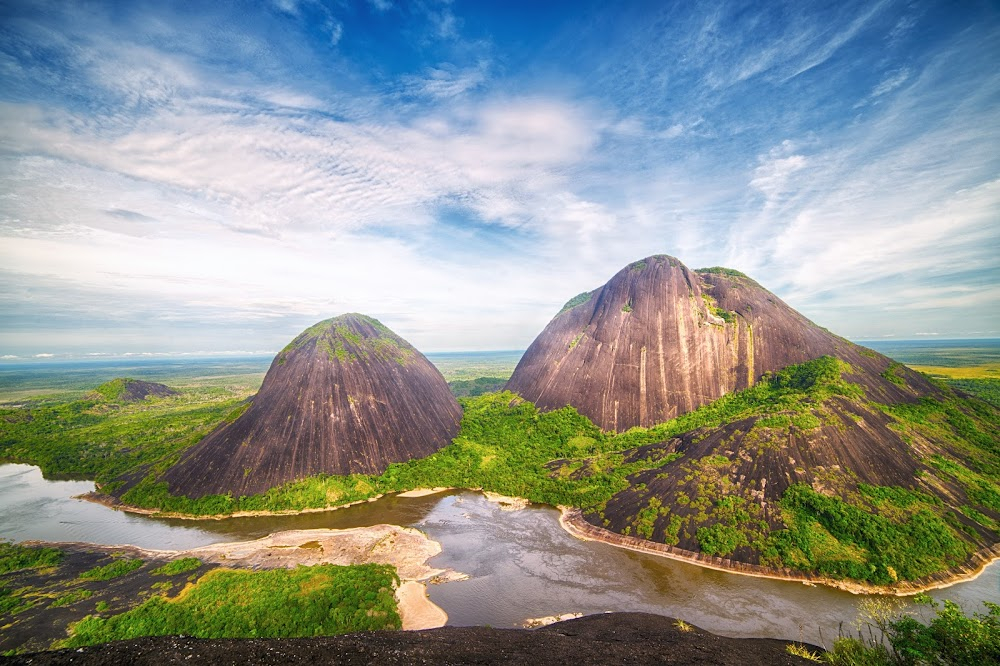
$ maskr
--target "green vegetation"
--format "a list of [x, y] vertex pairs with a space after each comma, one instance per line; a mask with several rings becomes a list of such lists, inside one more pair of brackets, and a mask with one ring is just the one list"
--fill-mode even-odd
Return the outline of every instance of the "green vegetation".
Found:
[[[790, 487], [783, 496], [781, 506], [787, 512], [786, 529], [773, 532], [769, 540], [770, 556], [805, 569], [836, 578], [848, 578], [886, 585], [901, 580], [914, 580], [962, 563], [974, 548], [969, 542], [962, 539], [941, 515], [934, 502], [920, 500], [918, 493], [910, 493], [904, 502], [898, 504], [891, 499], [908, 492], [902, 489], [869, 489], [869, 493], [885, 493], [889, 502], [907, 510], [905, 518], [894, 520], [867, 507], [850, 504], [839, 498], [826, 496], [801, 483]], [[825, 535], [832, 536], [844, 549], [831, 552], [824, 544]]]
[[725, 323], [729, 324], [735, 322], [735, 313], [729, 311], [719, 307], [718, 308], [717, 301], [710, 295], [703, 292], [702, 296], [710, 313], [715, 316], [722, 319]]
[[786, 646], [786, 651], [791, 655], [800, 657], [811, 661], [820, 662], [822, 661], [822, 657], [818, 654], [813, 652], [801, 644], [791, 643]]
[[715, 266], [717, 267], [702, 268], [694, 270], [696, 273], [722, 275], [730, 277], [749, 279], [747, 275], [737, 270], [723, 267]]
[[901, 615], [883, 602], [869, 602], [868, 619], [864, 627], [859, 627], [858, 637], [841, 637], [836, 641], [832, 650], [822, 655], [825, 661], [836, 666], [915, 666], [937, 664], [952, 666], [983, 666], [997, 663], [1000, 656], [1000, 605], [984, 601], [988, 613], [975, 613], [969, 618], [956, 603], [945, 600], [942, 606], [926, 595], [918, 595], [915, 600], [934, 609], [935, 615], [927, 624], [909, 615]]
[[699, 528], [697, 532], [697, 539], [702, 550], [705, 554], [723, 557], [730, 555], [737, 547], [750, 545], [744, 531], [734, 526], [717, 523], [706, 527]]
[[[657, 498], [635, 485], [640, 508], [625, 520], [630, 533], [676, 545], [697, 543], [704, 552], [726, 557], [738, 549], [763, 563], [878, 583], [916, 578], [963, 561], [982, 539], [973, 526], [994, 530], [1000, 510], [1000, 446], [994, 434], [1000, 429], [998, 411], [984, 403], [951, 397], [887, 406], [869, 402], [862, 388], [842, 379], [849, 366], [833, 357], [824, 357], [765, 376], [755, 385], [664, 423], [619, 434], [605, 433], [571, 407], [545, 413], [510, 392], [470, 395], [500, 384], [500, 377], [463, 380], [452, 389], [464, 392], [462, 430], [451, 445], [426, 458], [389, 466], [382, 475], [314, 476], [253, 496], [212, 495], [195, 500], [171, 495], [158, 476], [188, 446], [246, 404], [230, 394], [201, 394], [209, 404], [200, 404], [192, 392], [140, 406], [108, 407], [85, 401], [40, 404], [1, 413], [0, 448], [10, 458], [43, 465], [47, 472], [92, 474], [106, 484], [125, 471], [146, 468], [146, 475], [121, 498], [132, 505], [192, 515], [218, 515], [241, 511], [282, 511], [327, 507], [417, 487], [477, 487], [538, 502], [579, 507], [589, 516], [601, 517], [611, 497], [630, 487], [629, 476], [648, 470], [682, 479], [685, 488], [674, 497]], [[821, 427], [844, 427], [831, 410], [831, 400], [886, 418], [901, 437], [945, 442], [958, 458], [937, 456], [924, 460], [926, 483], [957, 483], [969, 497], [968, 506], [947, 507], [929, 494], [907, 489], [856, 485], [848, 470], [828, 473], [821, 482], [836, 491], [822, 495], [808, 486], [792, 486], [780, 503], [780, 517], [764, 515], [751, 487], [737, 487], [729, 476], [740, 461], [736, 455], [687, 458], [666, 446], [643, 456], [625, 456], [627, 450], [684, 435], [694, 443], [725, 425], [726, 445], [738, 436], [760, 454], [795, 434]], [[745, 434], [731, 425], [744, 420], [751, 425]]]
[[186, 390], [181, 395], [130, 404], [107, 404], [93, 397], [62, 402], [40, 400], [18, 407], [0, 407], [0, 462], [21, 462], [38, 465], [46, 477], [80, 477], [93, 479], [100, 484], [112, 483], [118, 475], [139, 466], [151, 465], [158, 470], [164, 470], [179, 457], [180, 452], [198, 441], [222, 421], [235, 418], [248, 405], [242, 401], [248, 397], [254, 384], [230, 387], [199, 387]]
[[[326, 354], [331, 361], [354, 362], [360, 358], [392, 361], [404, 366], [413, 359], [415, 351], [383, 324], [376, 319], [356, 313], [350, 313], [319, 322], [301, 333], [278, 354], [277, 361], [280, 366], [287, 361], [288, 354], [314, 341], [317, 349]], [[358, 320], [372, 326], [376, 332], [369, 336], [363, 336], [353, 331], [346, 323], [352, 320]]]
[[25, 599], [21, 590], [15, 590], [0, 587], [0, 616], [7, 615], [15, 615], [31, 607], [34, 603]]
[[90, 598], [94, 593], [88, 589], [77, 589], [61, 596], [55, 599], [50, 605], [50, 607], [59, 607], [68, 606], [84, 599]]
[[594, 292], [585, 292], [575, 296], [565, 303], [556, 316], [587, 302], [592, 298]]
[[918, 366], [929, 366], [937, 368], [968, 368], [973, 369], [980, 365], [984, 368], [994, 368], [994, 372], [1000, 372], [1000, 340], [973, 340], [942, 342], [892, 341], [885, 340], [865, 342], [872, 349], [914, 369]]
[[105, 581], [125, 575], [142, 567], [144, 561], [140, 559], [120, 558], [107, 565], [96, 567], [80, 574], [81, 579], [88, 580]]
[[65, 648], [147, 636], [180, 634], [204, 638], [264, 638], [324, 636], [350, 632], [400, 628], [400, 621], [392, 591], [398, 579], [392, 567], [367, 564], [348, 567], [329, 565], [258, 571], [217, 569], [209, 572], [174, 598], [153, 596], [136, 608], [108, 617], [89, 616], [73, 626], [71, 637], [62, 643]]
[[0, 575], [24, 569], [55, 566], [60, 563], [64, 555], [62, 551], [54, 548], [40, 547], [28, 547], [0, 541]]
[[522, 357], [522, 351], [507, 351], [484, 353], [473, 352], [455, 353], [429, 353], [425, 356], [435, 365], [448, 382], [464, 380], [472, 380], [485, 377], [509, 379]]
[[183, 574], [197, 569], [203, 564], [198, 558], [192, 557], [186, 557], [174, 560], [162, 566], [151, 571], [151, 575], [164, 576], [171, 576]]
[[160, 383], [182, 390], [223, 386], [245, 386], [251, 392], [259, 386], [272, 358], [259, 356], [254, 358], [187, 359], [182, 363], [172, 360], [156, 360], [137, 362], [130, 359], [69, 365], [58, 363], [25, 364], [13, 367], [0, 363], [0, 401], [6, 402], [31, 400], [32, 402], [57, 400], [64, 402], [89, 397], [97, 386], [114, 378], [127, 376]]
[[104, 400], [110, 402], [114, 402], [120, 399], [126, 392], [128, 383], [133, 380], [125, 378], [116, 378], [97, 387], [94, 391]]
[[1000, 379], [989, 379], [958, 379], [946, 380], [946, 383], [953, 389], [973, 396], [989, 403], [996, 407], [1000, 408]]
[[479, 378], [468, 380], [459, 380], [448, 382], [449, 387], [452, 393], [456, 398], [463, 397], [475, 397], [502, 390], [509, 378], [497, 377], [479, 377]]
[[881, 373], [881, 376], [885, 379], [899, 386], [906, 386], [906, 381], [899, 373], [904, 366], [900, 363], [892, 361], [886, 370]]

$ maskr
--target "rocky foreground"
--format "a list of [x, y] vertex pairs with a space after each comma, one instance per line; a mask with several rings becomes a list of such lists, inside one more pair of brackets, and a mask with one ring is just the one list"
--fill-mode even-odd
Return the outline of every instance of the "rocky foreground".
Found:
[[416, 632], [389, 631], [310, 639], [207, 640], [182, 637], [145, 638], [71, 650], [36, 653], [0, 659], [1, 664], [136, 666], [157, 666], [170, 664], [232, 666], [302, 663], [327, 665], [412, 664], [514, 664], [586, 666], [592, 664], [771, 664], [773, 665], [812, 663], [788, 652], [788, 642], [771, 639], [739, 639], [722, 637], [664, 616], [641, 613], [611, 613], [564, 621], [535, 630], [480, 627], [449, 627]]

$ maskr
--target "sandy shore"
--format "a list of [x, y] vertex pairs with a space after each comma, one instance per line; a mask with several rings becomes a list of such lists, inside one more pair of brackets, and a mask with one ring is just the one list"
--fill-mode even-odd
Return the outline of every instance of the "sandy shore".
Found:
[[440, 493], [446, 491], [456, 489], [451, 487], [437, 487], [433, 488], [418, 488], [408, 491], [401, 492], [396, 495], [397, 497], [408, 498], [417, 498]]
[[419, 630], [444, 627], [448, 619], [447, 613], [428, 598], [426, 588], [423, 583], [415, 581], [405, 581], [396, 589], [396, 596], [399, 612], [402, 619], [402, 630]]
[[605, 543], [621, 548], [668, 558], [715, 570], [742, 575], [801, 583], [807, 585], [824, 585], [855, 594], [873, 594], [899, 596], [909, 596], [973, 580], [978, 577], [989, 564], [1000, 559], [1000, 544], [973, 554], [968, 564], [960, 569], [948, 571], [917, 581], [905, 581], [892, 586], [878, 586], [852, 581], [827, 578], [789, 569], [775, 569], [707, 555], [635, 537], [623, 535], [592, 525], [584, 520], [579, 509], [561, 506], [559, 524], [569, 533], [579, 539]]
[[499, 505], [502, 511], [518, 511], [527, 507], [531, 502], [524, 498], [503, 495], [489, 491], [481, 490], [487, 500], [491, 502]]

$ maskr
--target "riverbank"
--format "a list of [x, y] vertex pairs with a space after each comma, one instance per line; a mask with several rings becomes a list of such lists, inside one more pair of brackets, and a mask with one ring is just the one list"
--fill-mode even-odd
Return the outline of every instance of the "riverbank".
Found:
[[689, 563], [705, 568], [747, 576], [800, 583], [807, 585], [822, 585], [859, 595], [873, 594], [895, 596], [910, 596], [974, 580], [992, 563], [1000, 559], [1000, 544], [977, 552], [970, 557], [967, 565], [915, 581], [902, 581], [892, 586], [875, 586], [854, 581], [828, 578], [786, 568], [778, 569], [745, 563], [686, 550], [665, 544], [616, 533], [591, 524], [584, 519], [580, 510], [570, 507], [560, 506], [559, 524], [570, 534], [579, 539], [605, 543], [621, 548]]
[[[747, 576], [812, 585], [822, 585], [857, 595], [874, 594], [894, 596], [910, 596], [975, 580], [988, 565], [1000, 559], [1000, 544], [978, 551], [971, 556], [965, 565], [914, 581], [903, 581], [891, 586], [880, 586], [819, 576], [788, 568], [776, 569], [708, 555], [609, 531], [586, 522], [579, 509], [561, 506], [559, 522], [561, 527], [576, 538], [605, 543], [633, 551], [656, 555], [710, 569]], [[111, 497], [94, 492], [79, 497], [119, 510], [164, 518], [180, 518], [188, 520], [216, 520], [241, 517], [284, 516], [334, 511], [381, 499], [384, 495], [326, 508], [309, 508], [297, 511], [262, 512], [238, 512], [221, 516], [196, 516], [166, 513], [126, 505]], [[498, 505], [505, 511], [521, 510], [531, 504], [530, 500], [519, 497], [507, 496], [477, 488], [434, 487], [414, 489], [397, 493], [399, 497], [417, 498], [448, 491], [463, 490], [482, 493], [487, 500]]]
[[448, 615], [444, 610], [432, 602], [427, 595], [427, 589], [425, 583], [409, 580], [401, 583], [396, 591], [396, 597], [398, 610], [402, 623], [401, 630], [422, 630], [436, 628], [445, 626], [448, 620]]
[[[240, 511], [223, 514], [205, 515], [195, 515], [176, 512], [167, 512], [127, 504], [115, 497], [102, 493], [99, 489], [74, 497], [128, 513], [161, 518], [188, 520], [223, 520], [233, 518], [271, 517], [290, 516], [335, 511], [366, 503], [374, 502], [386, 496], [386, 494], [378, 494], [371, 497], [334, 506], [273, 511]], [[482, 493], [489, 501], [498, 504], [504, 511], [517, 511], [526, 507], [532, 502], [524, 498], [504, 495], [479, 488], [433, 487], [435, 488], [417, 488], [392, 494], [402, 498], [420, 498], [454, 490], [463, 490]]]
[[[295, 509], [275, 511], [242, 511], [220, 514], [197, 515], [177, 512], [165, 512], [160, 510], [134, 506], [121, 502], [118, 498], [101, 492], [99, 488], [97, 490], [79, 495], [73, 498], [90, 502], [128, 513], [153, 517], [196, 521], [209, 520], [222, 520], [234, 518], [270, 517], [291, 516], [314, 513], [321, 513], [343, 509], [358, 505], [377, 501], [385, 495], [381, 494], [339, 505], [327, 507], [309, 507], [301, 509]], [[433, 492], [442, 492], [449, 488], [434, 489]], [[416, 498], [422, 495], [411, 495]]]
[[[125, 558], [159, 565], [187, 558], [195, 558], [202, 573], [216, 568], [251, 570], [274, 569], [293, 569], [299, 566], [380, 564], [392, 566], [400, 578], [395, 595], [403, 629], [415, 630], [442, 627], [447, 621], [448, 615], [427, 597], [425, 582], [438, 582], [463, 579], [464, 574], [430, 566], [427, 560], [441, 553], [441, 545], [415, 528], [382, 524], [348, 529], [317, 529], [282, 531], [254, 540], [227, 542], [180, 550], [159, 550], [127, 545], [97, 545], [85, 543], [28, 541], [24, 545], [53, 547], [82, 557], [90, 564], [98, 558]], [[45, 585], [72, 583], [80, 573], [79, 567], [69, 567]], [[148, 594], [143, 585], [158, 582], [143, 579], [128, 589], [137, 600]], [[39, 622], [32, 623], [36, 630], [52, 623], [38, 617]], [[54, 634], [47, 638], [51, 641], [62, 637]], [[67, 615], [66, 622], [81, 618]], [[70, 610], [85, 612], [78, 607]], [[58, 614], [66, 615], [61, 608]]]

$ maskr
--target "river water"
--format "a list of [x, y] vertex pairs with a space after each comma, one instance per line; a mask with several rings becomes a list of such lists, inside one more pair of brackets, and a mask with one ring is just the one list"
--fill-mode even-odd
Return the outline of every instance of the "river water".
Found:
[[[107, 545], [132, 544], [145, 548], [182, 549], [219, 542], [259, 538], [277, 530], [355, 527], [386, 523], [417, 527], [442, 544], [443, 553], [430, 561], [433, 567], [450, 568], [471, 575], [469, 580], [429, 586], [429, 597], [449, 614], [449, 625], [519, 626], [525, 619], [571, 612], [644, 611], [676, 617], [719, 634], [800, 640], [829, 647], [841, 628], [851, 633], [861, 597], [830, 589], [719, 572], [676, 561], [576, 539], [559, 527], [557, 510], [537, 505], [520, 511], [505, 511], [476, 492], [450, 492], [418, 498], [388, 497], [336, 511], [293, 516], [194, 521], [152, 518], [131, 514], [72, 498], [93, 489], [91, 481], [45, 481], [37, 468], [28, 465], [0, 464], [0, 537], [13, 540], [81, 541]], [[976, 580], [933, 592], [932, 597], [957, 601], [969, 612], [983, 612], [982, 601], [1000, 601], [1000, 565], [993, 563]]]

